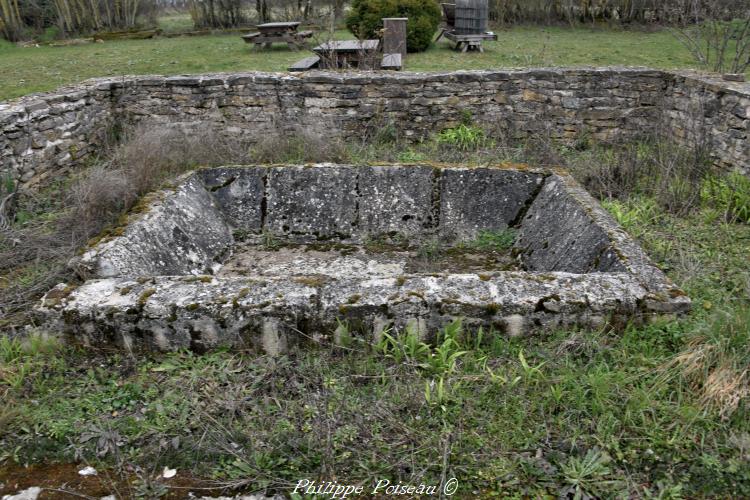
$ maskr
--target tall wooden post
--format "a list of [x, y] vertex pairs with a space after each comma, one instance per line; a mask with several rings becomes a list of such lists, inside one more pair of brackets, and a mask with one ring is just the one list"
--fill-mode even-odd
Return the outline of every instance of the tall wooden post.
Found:
[[406, 32], [407, 18], [383, 18], [384, 27], [383, 44], [383, 50], [384, 54], [392, 54], [399, 53], [404, 59], [407, 53]]

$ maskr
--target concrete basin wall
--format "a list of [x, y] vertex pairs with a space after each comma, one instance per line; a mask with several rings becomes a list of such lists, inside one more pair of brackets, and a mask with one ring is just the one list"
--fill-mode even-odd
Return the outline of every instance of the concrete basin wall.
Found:
[[541, 170], [504, 168], [440, 168], [424, 166], [355, 166], [321, 164], [304, 166], [228, 167], [205, 169], [190, 175], [174, 190], [168, 189], [155, 194], [129, 217], [128, 223], [104, 236], [94, 247], [86, 251], [75, 264], [85, 277], [96, 277], [210, 274], [234, 242], [233, 232], [246, 236], [267, 234], [287, 242], [337, 242], [356, 243], [395, 240], [414, 248], [427, 239], [441, 239], [446, 245], [473, 239], [482, 231], [496, 231], [515, 226], [549, 174]]
[[[230, 167], [202, 170], [186, 177], [178, 187], [154, 194], [124, 227], [107, 236], [85, 253], [77, 264], [90, 279], [80, 286], [59, 285], [47, 294], [38, 309], [41, 323], [88, 342], [115, 341], [127, 348], [171, 349], [188, 347], [200, 350], [223, 344], [256, 344], [273, 354], [303, 337], [330, 334], [342, 320], [374, 340], [384, 327], [414, 328], [425, 337], [459, 316], [470, 326], [491, 327], [513, 336], [545, 329], [575, 326], [599, 326], [608, 320], [680, 313], [690, 310], [690, 300], [664, 276], [615, 222], [568, 174], [519, 167], [475, 168], [388, 165], [383, 166], [312, 165], [306, 166]], [[481, 231], [510, 228], [519, 232], [514, 249], [523, 271], [420, 272], [383, 276], [353, 276], [336, 270], [323, 276], [298, 269], [274, 275], [215, 275], [219, 265], [227, 260], [237, 233], [266, 237], [269, 233], [288, 242], [311, 241], [362, 243], [373, 238], [392, 238], [415, 245], [427, 238], [437, 238], [449, 244], [469, 240]]]

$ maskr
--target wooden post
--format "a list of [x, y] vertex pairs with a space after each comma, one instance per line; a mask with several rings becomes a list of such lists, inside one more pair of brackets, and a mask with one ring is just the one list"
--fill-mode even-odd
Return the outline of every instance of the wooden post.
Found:
[[406, 30], [407, 18], [384, 18], [383, 53], [388, 54], [397, 53], [401, 54], [403, 60], [406, 56], [407, 52], [406, 39]]

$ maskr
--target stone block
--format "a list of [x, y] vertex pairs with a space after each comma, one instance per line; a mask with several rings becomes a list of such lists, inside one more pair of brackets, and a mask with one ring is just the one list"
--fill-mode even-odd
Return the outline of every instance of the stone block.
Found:
[[225, 221], [217, 202], [206, 190], [198, 178], [193, 175], [174, 191], [160, 191], [151, 196], [151, 202], [143, 208], [143, 212], [131, 214], [125, 227], [115, 230], [111, 236], [105, 236], [101, 242], [87, 252], [73, 264], [83, 275], [97, 277], [173, 275], [203, 274], [212, 272], [225, 252], [233, 242], [231, 228]]
[[431, 227], [436, 223], [432, 199], [435, 179], [433, 168], [421, 166], [375, 166], [360, 168], [358, 186], [359, 196], [359, 208], [358, 229], [362, 236], [374, 237], [396, 233], [406, 236], [413, 237]]
[[354, 232], [357, 219], [356, 209], [357, 201], [357, 168], [349, 166], [304, 166], [269, 169], [267, 177], [267, 209], [266, 228], [273, 233], [292, 235], [296, 234], [311, 235], [321, 239], [336, 237], [349, 237]]
[[531, 205], [521, 223], [515, 246], [519, 252], [527, 269], [534, 271], [561, 271], [575, 273], [585, 273], [597, 271], [623, 271], [624, 269], [616, 256], [606, 232], [589, 217], [584, 206], [572, 197], [566, 188], [565, 181], [560, 176], [552, 175], [546, 180], [542, 189]]
[[537, 172], [498, 168], [457, 168], [443, 170], [440, 179], [440, 212], [439, 231], [442, 236], [448, 239], [473, 239], [482, 230], [493, 231], [505, 229], [513, 225], [542, 183], [545, 174]]
[[235, 229], [256, 233], [262, 231], [263, 217], [263, 206], [265, 195], [265, 178], [268, 168], [258, 167], [223, 167], [219, 168], [201, 170], [199, 173], [206, 187], [216, 199], [228, 223]]

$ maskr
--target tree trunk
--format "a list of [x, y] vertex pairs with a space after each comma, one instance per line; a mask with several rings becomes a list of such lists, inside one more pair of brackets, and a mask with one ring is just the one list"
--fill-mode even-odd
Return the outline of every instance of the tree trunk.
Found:
[[344, 3], [345, 0], [334, 0], [334, 20], [337, 20], [341, 18], [343, 13]]
[[268, 22], [268, 8], [266, 0], [256, 0], [256, 10], [258, 15], [259, 23], [263, 23]]

